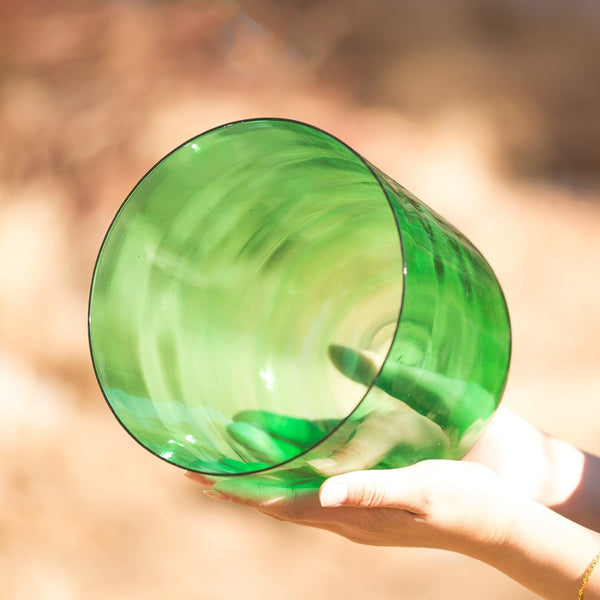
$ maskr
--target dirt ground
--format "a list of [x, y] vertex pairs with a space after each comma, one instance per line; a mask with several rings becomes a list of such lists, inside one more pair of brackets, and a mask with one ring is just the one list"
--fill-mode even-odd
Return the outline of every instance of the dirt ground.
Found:
[[179, 470], [158, 460], [130, 440], [108, 410], [94, 378], [87, 345], [87, 297], [95, 257], [112, 216], [138, 179], [171, 148], [208, 128], [245, 117], [278, 116], [304, 120], [337, 135], [443, 215], [477, 245], [494, 268], [507, 296], [513, 327], [513, 358], [504, 403], [537, 425], [590, 451], [600, 452], [600, 311], [600, 180], [597, 61], [590, 33], [600, 22], [597, 4], [579, 0], [565, 12], [564, 3], [478, 2], [419, 3], [375, 1], [368, 12], [360, 2], [126, 1], [13, 1], [0, 6], [0, 451], [0, 598], [26, 600], [198, 598], [216, 600], [301, 599], [529, 599], [535, 596], [484, 564], [442, 551], [361, 547], [333, 535], [271, 521], [250, 511], [208, 500]]

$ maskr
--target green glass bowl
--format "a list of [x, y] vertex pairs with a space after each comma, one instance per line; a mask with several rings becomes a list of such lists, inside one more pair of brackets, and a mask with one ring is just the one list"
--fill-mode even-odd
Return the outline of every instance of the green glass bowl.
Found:
[[338, 139], [314, 127], [293, 120], [254, 119], [224, 125], [191, 139], [165, 157], [144, 176], [121, 206], [104, 240], [94, 272], [89, 305], [89, 337], [95, 373], [110, 407], [125, 429], [144, 447], [174, 465], [216, 477], [259, 473], [299, 482], [353, 469], [400, 467], [428, 458], [459, 458], [471, 447], [497, 408], [505, 384], [510, 356], [510, 323], [504, 297], [491, 268], [474, 246], [436, 213]]

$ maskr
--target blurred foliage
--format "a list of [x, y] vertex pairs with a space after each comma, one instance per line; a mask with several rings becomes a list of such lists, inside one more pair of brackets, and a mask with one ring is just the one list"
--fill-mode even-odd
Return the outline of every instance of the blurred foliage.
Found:
[[411, 117], [423, 119], [455, 107], [486, 112], [500, 141], [501, 161], [509, 175], [550, 179], [570, 186], [597, 186], [600, 179], [600, 60], [600, 4], [592, 0], [505, 0], [400, 0], [226, 0], [103, 0], [64, 0], [57, 2], [5, 0], [0, 7], [0, 123], [2, 127], [0, 175], [4, 180], [21, 179], [46, 168], [70, 178], [70, 185], [85, 187], [86, 159], [93, 157], [95, 177], [108, 163], [132, 154], [127, 134], [142, 127], [150, 105], [185, 91], [202, 94], [202, 82], [218, 73], [244, 77], [243, 72], [230, 69], [235, 60], [251, 62], [255, 72], [268, 67], [251, 52], [272, 53], [270, 75], [274, 79], [289, 68], [288, 55], [293, 55], [300, 75], [345, 92], [355, 103], [386, 106]]
[[495, 124], [503, 146], [503, 162], [509, 174], [530, 177], [540, 177], [571, 185], [597, 185], [600, 179], [600, 35], [600, 4], [591, 0], [564, 2], [560, 0], [429, 0], [374, 0], [370, 2], [351, 0], [331, 0], [324, 2], [301, 0], [247, 0], [244, 5], [248, 14], [284, 36], [310, 60], [316, 77], [341, 87], [361, 103], [388, 105], [406, 114], [423, 117], [456, 106], [484, 108]]

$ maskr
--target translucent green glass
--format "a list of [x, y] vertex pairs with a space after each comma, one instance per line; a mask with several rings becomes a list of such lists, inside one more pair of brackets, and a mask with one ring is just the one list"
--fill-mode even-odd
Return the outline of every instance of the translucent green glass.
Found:
[[460, 458], [477, 439], [499, 403], [508, 370], [510, 347], [509, 319], [502, 292], [489, 265], [468, 240], [425, 205], [335, 137], [294, 120], [259, 119], [224, 125], [190, 140], [161, 160], [136, 186], [118, 212], [104, 240], [94, 272], [89, 309], [90, 344], [97, 377], [109, 405], [122, 425], [147, 449], [175, 465], [212, 476], [248, 475], [254, 473], [301, 482], [352, 469], [401, 467], [426, 458]]

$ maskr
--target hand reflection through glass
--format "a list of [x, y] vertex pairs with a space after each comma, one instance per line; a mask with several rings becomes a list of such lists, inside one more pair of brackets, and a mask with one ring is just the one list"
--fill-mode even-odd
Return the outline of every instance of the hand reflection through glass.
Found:
[[[277, 469], [264, 472], [261, 476], [269, 480], [284, 478], [289, 481], [296, 476], [298, 482], [320, 482], [323, 478], [349, 471], [376, 468], [394, 468], [414, 463], [426, 458], [460, 458], [465, 438], [465, 448], [472, 442], [469, 430], [461, 431], [454, 422], [452, 407], [472, 391], [462, 382], [425, 372], [421, 369], [388, 362], [381, 373], [382, 357], [370, 351], [357, 351], [343, 346], [331, 345], [329, 351], [330, 360], [343, 375], [368, 387], [373, 381], [379, 395], [377, 403], [371, 402], [368, 412], [354, 411], [349, 418], [341, 422], [335, 419], [310, 420], [258, 410], [248, 410], [237, 413], [225, 428], [246, 470], [249, 464], [255, 469], [289, 461], [287, 469], [278, 474]], [[305, 452], [303, 466], [294, 470], [293, 459]], [[476, 420], [472, 426], [475, 438], [481, 432]], [[479, 387], [475, 396], [481, 402], [482, 391]], [[226, 459], [235, 473], [234, 460]], [[425, 405], [429, 406], [427, 414], [422, 410]], [[440, 413], [434, 413], [432, 407], [438, 408]]]

